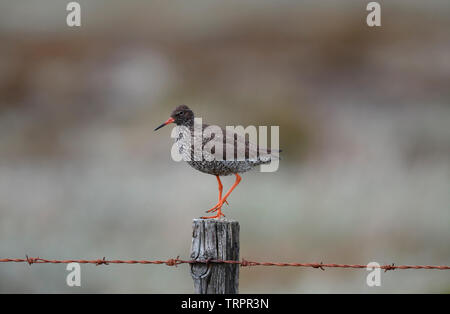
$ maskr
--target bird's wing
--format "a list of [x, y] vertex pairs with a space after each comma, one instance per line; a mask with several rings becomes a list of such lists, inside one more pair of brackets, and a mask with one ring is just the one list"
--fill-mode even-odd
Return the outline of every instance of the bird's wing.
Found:
[[282, 150], [272, 150], [268, 148], [261, 147], [251, 142], [243, 135], [233, 132], [227, 132], [223, 129], [217, 127], [214, 129], [207, 129], [208, 125], [204, 124], [203, 127], [202, 149], [205, 155], [216, 160], [239, 160], [260, 161], [258, 160], [268, 161], [272, 158], [279, 159], [279, 153]]

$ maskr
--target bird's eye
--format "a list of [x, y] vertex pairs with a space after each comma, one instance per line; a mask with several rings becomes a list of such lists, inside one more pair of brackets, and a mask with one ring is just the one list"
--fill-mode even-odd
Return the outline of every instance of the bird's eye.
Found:
[[180, 112], [178, 112], [174, 115], [179, 116], [182, 114], [181, 110]]

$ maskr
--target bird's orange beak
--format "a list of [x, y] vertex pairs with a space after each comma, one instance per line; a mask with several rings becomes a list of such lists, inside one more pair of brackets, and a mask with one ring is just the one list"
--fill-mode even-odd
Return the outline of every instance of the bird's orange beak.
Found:
[[162, 124], [156, 128], [155, 128], [154, 132], [155, 131], [163, 127], [168, 124], [172, 123], [176, 120], [174, 118], [170, 117], [169, 119]]

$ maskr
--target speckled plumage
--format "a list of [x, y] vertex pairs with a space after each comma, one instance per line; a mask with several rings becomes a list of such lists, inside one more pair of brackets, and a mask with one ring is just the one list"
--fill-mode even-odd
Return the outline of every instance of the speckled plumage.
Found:
[[[227, 145], [227, 136], [222, 135], [226, 132], [221, 128], [221, 135], [215, 134], [209, 137], [202, 138], [201, 132], [194, 132], [193, 120], [177, 126], [176, 134], [178, 134], [175, 140], [177, 144], [180, 154], [185, 161], [195, 169], [208, 174], [219, 176], [224, 176], [246, 172], [259, 165], [269, 163], [274, 156], [270, 154], [270, 148], [267, 152], [255, 145], [253, 145], [241, 137], [233, 134], [228, 135], [228, 143]], [[243, 160], [238, 160], [236, 150], [239, 141], [243, 141], [242, 143], [245, 148], [245, 155]], [[204, 150], [204, 146], [209, 144], [212, 145], [222, 145], [222, 154], [216, 153], [214, 148], [209, 152]], [[226, 155], [228, 149], [232, 149], [234, 160], [227, 160]], [[202, 124], [202, 132], [209, 126], [206, 124]], [[194, 142], [199, 149], [196, 152], [194, 148]], [[229, 137], [234, 135], [234, 139]], [[212, 141], [216, 143], [209, 143]]]

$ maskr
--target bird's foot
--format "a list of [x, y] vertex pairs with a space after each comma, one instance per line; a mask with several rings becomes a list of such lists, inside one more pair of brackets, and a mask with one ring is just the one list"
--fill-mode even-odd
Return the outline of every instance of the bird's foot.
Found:
[[224, 217], [226, 216], [221, 212], [221, 208], [220, 207], [215, 210], [217, 210], [217, 214], [213, 216], [204, 216], [200, 218], [205, 219], [213, 219], [215, 218], [220, 219], [222, 215]]
[[210, 209], [206, 211], [207, 213], [211, 212], [215, 212], [223, 206], [223, 203], [227, 203], [225, 204], [229, 205], [227, 201], [228, 200], [219, 200], [219, 201], [215, 206]]

